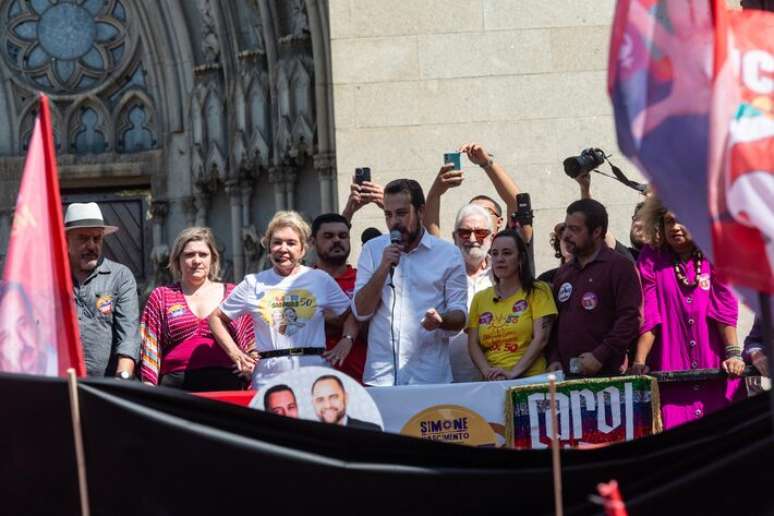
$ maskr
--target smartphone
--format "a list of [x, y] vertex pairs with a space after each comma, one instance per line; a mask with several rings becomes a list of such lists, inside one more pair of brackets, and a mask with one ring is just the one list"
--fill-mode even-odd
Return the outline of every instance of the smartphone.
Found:
[[355, 173], [355, 184], [361, 184], [365, 181], [370, 182], [371, 180], [371, 171], [370, 167], [364, 167], [360, 168], [356, 168]]
[[452, 163], [454, 166], [454, 170], [461, 170], [461, 154], [458, 152], [448, 152], [450, 153], [445, 153], [443, 158], [444, 160], [443, 164]]
[[532, 225], [533, 221], [533, 211], [531, 207], [531, 201], [529, 193], [519, 193], [516, 197], [517, 210], [511, 215], [512, 220], [518, 222], [521, 226]]

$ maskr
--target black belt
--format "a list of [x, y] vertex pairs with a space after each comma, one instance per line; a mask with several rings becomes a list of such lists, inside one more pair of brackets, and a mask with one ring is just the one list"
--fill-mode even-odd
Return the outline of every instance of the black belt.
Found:
[[283, 349], [261, 352], [259, 354], [260, 359], [290, 356], [320, 355], [326, 350], [322, 347], [302, 347], [300, 348], [293, 348]]

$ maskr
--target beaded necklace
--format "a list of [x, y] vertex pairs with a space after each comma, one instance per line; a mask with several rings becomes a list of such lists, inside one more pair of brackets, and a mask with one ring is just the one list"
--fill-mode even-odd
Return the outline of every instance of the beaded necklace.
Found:
[[674, 269], [678, 282], [679, 282], [686, 287], [693, 288], [697, 286], [700, 274], [701, 274], [701, 268], [703, 256], [700, 250], [696, 249], [693, 252], [691, 257], [694, 259], [695, 268], [695, 272], [693, 281], [689, 281], [686, 275], [686, 272], [681, 264], [679, 256], [675, 256], [674, 261]]

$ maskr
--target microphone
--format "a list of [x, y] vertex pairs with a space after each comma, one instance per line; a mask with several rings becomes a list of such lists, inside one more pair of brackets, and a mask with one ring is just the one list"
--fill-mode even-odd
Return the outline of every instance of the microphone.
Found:
[[[400, 244], [402, 241], [402, 236], [400, 230], [396, 229], [390, 230], [390, 244]], [[390, 285], [393, 285], [393, 280], [395, 265], [392, 265], [389, 272], [390, 278]]]
[[495, 305], [497, 302], [498, 304], [501, 299], [499, 296], [500, 295], [495, 295], [492, 300]]

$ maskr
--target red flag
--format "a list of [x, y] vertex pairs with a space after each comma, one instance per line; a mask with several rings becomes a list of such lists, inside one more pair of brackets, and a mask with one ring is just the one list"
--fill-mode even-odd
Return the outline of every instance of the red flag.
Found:
[[53, 375], [63, 375], [71, 366], [79, 376], [84, 376], [85, 371], [73, 296], [73, 289], [64, 229], [56, 161], [48, 100], [46, 96], [41, 95], [39, 112], [31, 137], [18, 197], [0, 292], [0, 370], [7, 372]]
[[774, 14], [756, 10], [726, 12], [725, 2], [714, 0], [716, 28], [715, 69], [711, 134], [709, 208], [713, 217], [713, 244], [716, 268], [738, 286], [774, 295]]

